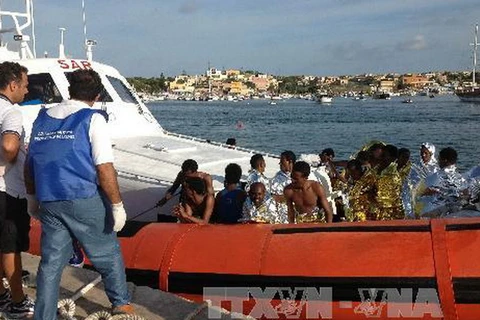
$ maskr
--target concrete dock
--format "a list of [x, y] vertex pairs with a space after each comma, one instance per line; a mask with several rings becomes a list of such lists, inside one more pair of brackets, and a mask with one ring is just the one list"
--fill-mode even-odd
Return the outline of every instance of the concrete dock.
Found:
[[[128, 283], [129, 290], [132, 298], [132, 303], [138, 315], [146, 319], [153, 320], [159, 319], [176, 320], [191, 320], [208, 319], [208, 306], [192, 302], [172, 294], [146, 287], [137, 286], [131, 283]], [[99, 311], [110, 311], [110, 304], [103, 289], [103, 284], [99, 283], [76, 301], [75, 319], [85, 319], [87, 316]], [[71, 298], [74, 293], [88, 283], [89, 283], [100, 275], [96, 272], [91, 270], [67, 266], [64, 271], [62, 278], [60, 292], [60, 299]], [[22, 254], [23, 264], [23, 269], [30, 272], [30, 280], [27, 288], [24, 289], [27, 294], [36, 299], [35, 280], [40, 257], [27, 254]], [[231, 314], [225, 312], [221, 314], [221, 319], [233, 319], [248, 318], [238, 314]]]

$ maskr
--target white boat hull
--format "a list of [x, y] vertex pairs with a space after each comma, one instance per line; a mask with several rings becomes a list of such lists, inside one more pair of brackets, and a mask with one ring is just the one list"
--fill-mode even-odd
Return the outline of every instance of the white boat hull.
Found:
[[333, 97], [321, 97], [319, 100], [319, 102], [323, 104], [328, 103], [332, 103], [333, 101]]

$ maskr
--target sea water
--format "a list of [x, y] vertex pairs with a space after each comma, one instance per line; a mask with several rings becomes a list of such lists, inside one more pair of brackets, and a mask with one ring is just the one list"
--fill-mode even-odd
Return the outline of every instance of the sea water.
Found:
[[318, 153], [325, 148], [333, 148], [336, 154], [336, 159], [347, 159], [363, 145], [372, 140], [378, 140], [410, 149], [414, 160], [419, 159], [419, 148], [422, 142], [432, 142], [437, 148], [436, 155], [442, 148], [451, 147], [457, 150], [459, 158], [458, 165], [462, 171], [480, 163], [480, 104], [462, 103], [455, 95], [438, 95], [433, 98], [422, 96], [411, 97], [414, 103], [402, 103], [403, 97], [394, 97], [390, 100], [377, 100], [369, 99], [357, 101], [350, 98], [337, 97], [331, 104], [320, 104], [316, 102], [299, 99], [280, 100], [271, 105], [269, 100], [219, 101], [204, 102], [188, 101], [162, 101], [148, 104], [149, 108], [165, 130], [225, 143], [228, 138], [235, 138], [238, 146], [279, 154], [285, 150], [293, 150], [297, 155]]

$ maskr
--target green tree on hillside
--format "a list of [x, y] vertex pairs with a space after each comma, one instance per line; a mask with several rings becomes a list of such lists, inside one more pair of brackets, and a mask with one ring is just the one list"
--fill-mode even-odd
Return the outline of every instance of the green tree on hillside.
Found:
[[[127, 78], [127, 81], [134, 87], [137, 92], [143, 92], [147, 93], [152, 94], [158, 93], [166, 91], [168, 87], [167, 82], [162, 72], [161, 77], [149, 78], [135, 77], [131, 78]], [[168, 79], [171, 81], [172, 79]]]

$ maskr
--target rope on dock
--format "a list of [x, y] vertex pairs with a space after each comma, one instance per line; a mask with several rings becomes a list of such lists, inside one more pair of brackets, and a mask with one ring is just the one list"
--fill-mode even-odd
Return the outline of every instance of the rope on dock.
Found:
[[[99, 276], [92, 281], [81, 288], [69, 298], [63, 299], [58, 302], [58, 309], [60, 316], [67, 320], [76, 320], [74, 316], [75, 314], [76, 306], [75, 301], [86, 294], [90, 290], [97, 284], [101, 281], [101, 276]], [[104, 310], [102, 311], [98, 311], [87, 316], [84, 320], [146, 320], [142, 317], [137, 315], [124, 314], [118, 315], [113, 315], [109, 312]]]
[[64, 319], [70, 320], [74, 320], [76, 318], [74, 318], [76, 307], [74, 300], [70, 299], [63, 299], [58, 302], [58, 303], [57, 307], [60, 314]]

